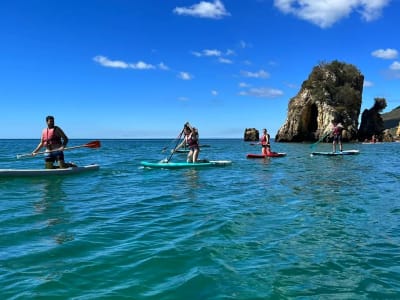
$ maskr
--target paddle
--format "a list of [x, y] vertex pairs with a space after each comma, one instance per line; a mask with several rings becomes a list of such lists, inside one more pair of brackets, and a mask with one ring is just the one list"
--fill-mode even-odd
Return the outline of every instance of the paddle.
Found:
[[178, 141], [181, 137], [182, 133], [182, 131], [175, 139], [170, 142], [167, 146], [163, 147], [162, 151], [160, 152], [163, 153], [169, 148], [170, 148], [170, 147], [174, 141], [178, 139]]
[[[63, 151], [68, 150], [80, 148], [86, 147], [89, 148], [99, 148], [101, 145], [100, 141], [96, 140], [82, 145], [76, 146], [64, 148]], [[32, 153], [28, 153], [30, 154], [19, 154], [17, 155], [17, 159], [25, 157], [31, 157], [33, 156]], [[45, 151], [37, 152], [37, 154], [41, 154], [58, 151], [58, 149], [54, 149], [56, 150], [49, 151]]]
[[328, 136], [331, 132], [329, 130], [327, 133], [320, 138], [317, 142], [313, 143], [310, 147], [312, 149], [314, 149], [316, 145], [317, 145]]
[[177, 139], [177, 143], [175, 145], [174, 149], [171, 153], [171, 154], [168, 159], [164, 160], [163, 162], [164, 162], [168, 163], [171, 159], [175, 152], [174, 150], [175, 150], [179, 143], [182, 135], [184, 131], [185, 130], [182, 130]]

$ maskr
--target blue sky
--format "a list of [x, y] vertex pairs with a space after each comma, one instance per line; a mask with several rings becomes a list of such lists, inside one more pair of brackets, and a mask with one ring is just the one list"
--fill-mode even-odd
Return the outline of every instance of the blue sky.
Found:
[[313, 68], [321, 62], [336, 60], [355, 65], [365, 76], [362, 110], [372, 106], [376, 97], [385, 97], [388, 104], [385, 113], [400, 105], [400, 41], [396, 34], [399, 23], [400, 0], [301, 0], [182, 0], [84, 0], [5, 0], [0, 2], [0, 95], [1, 101], [0, 138], [39, 138], [47, 115], [54, 115], [56, 124], [63, 128], [70, 138], [175, 138], [186, 121], [199, 128], [201, 138], [242, 138], [245, 128], [267, 128], [273, 137], [285, 122], [289, 100], [296, 95]]

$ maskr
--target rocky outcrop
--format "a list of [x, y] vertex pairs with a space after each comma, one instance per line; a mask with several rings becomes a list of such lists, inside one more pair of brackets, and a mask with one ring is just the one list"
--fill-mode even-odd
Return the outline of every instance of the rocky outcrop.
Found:
[[307, 80], [303, 82], [301, 89], [295, 97], [290, 100], [288, 107], [288, 111], [287, 118], [283, 126], [279, 129], [274, 141], [279, 142], [292, 142], [315, 141], [321, 138], [330, 129], [333, 119], [340, 122], [344, 125], [343, 140], [356, 140], [358, 131], [358, 119], [360, 112], [361, 106], [364, 77], [356, 67], [352, 65], [334, 61], [332, 63], [328, 64], [323, 63], [315, 67]]
[[244, 134], [244, 141], [258, 141], [259, 139], [259, 131], [257, 129], [253, 128], [246, 128]]
[[382, 117], [380, 113], [387, 106], [386, 99], [382, 98], [374, 98], [375, 102], [373, 106], [369, 109], [365, 109], [362, 114], [360, 127], [358, 133], [360, 141], [369, 140], [374, 135], [378, 137], [378, 140], [382, 140], [383, 136], [383, 132], [385, 128], [385, 125]]

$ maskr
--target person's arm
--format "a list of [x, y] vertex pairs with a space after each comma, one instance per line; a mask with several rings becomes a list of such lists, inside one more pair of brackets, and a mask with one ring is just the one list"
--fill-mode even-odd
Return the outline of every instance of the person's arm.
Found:
[[44, 146], [44, 142], [42, 137], [40, 141], [40, 142], [37, 147], [33, 150], [32, 154], [33, 156], [37, 154], [37, 152]]
[[186, 144], [186, 137], [184, 137], [182, 142], [175, 148], [171, 151], [174, 152], [175, 152], [179, 149], [184, 145]]
[[[62, 148], [65, 148], [67, 145], [69, 140], [67, 136], [61, 128], [57, 126], [56, 128], [57, 132], [60, 136], [62, 140]], [[62, 150], [64, 149], [59, 149]]]

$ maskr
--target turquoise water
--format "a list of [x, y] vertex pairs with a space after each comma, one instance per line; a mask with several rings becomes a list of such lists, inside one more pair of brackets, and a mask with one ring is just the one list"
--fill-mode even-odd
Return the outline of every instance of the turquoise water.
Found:
[[[287, 157], [256, 160], [245, 159], [247, 153], [257, 153], [261, 149], [239, 140], [202, 140], [209, 148], [202, 148], [201, 158], [234, 161], [231, 166], [194, 170], [148, 170], [140, 167], [140, 160], [161, 160], [169, 155], [162, 150], [171, 140], [103, 140], [100, 149], [77, 149], [65, 152], [66, 160], [80, 164], [101, 163], [101, 170], [92, 173], [52, 178], [0, 178], [0, 299], [112, 299], [368, 299], [398, 299], [400, 295], [400, 143], [369, 145], [345, 143], [344, 148], [361, 150], [359, 155], [340, 157], [310, 157], [310, 144], [272, 144], [273, 150], [288, 153]], [[35, 168], [44, 165], [41, 157], [16, 160], [16, 154], [31, 152], [39, 140], [0, 140], [0, 168]], [[331, 144], [319, 144], [315, 150], [330, 151]], [[174, 154], [172, 161], [185, 160], [185, 154]], [[84, 144], [88, 140], [71, 140], [70, 146]]]

